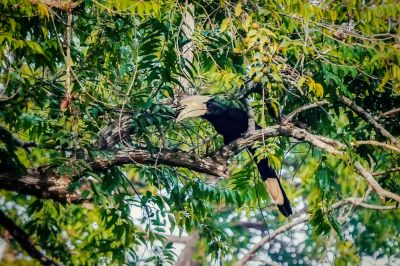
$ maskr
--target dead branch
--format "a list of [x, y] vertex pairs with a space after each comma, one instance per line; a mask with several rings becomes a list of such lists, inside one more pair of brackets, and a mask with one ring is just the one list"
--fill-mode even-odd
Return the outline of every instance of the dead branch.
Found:
[[305, 222], [309, 219], [309, 218], [308, 214], [307, 216], [295, 219], [288, 223], [280, 227], [273, 232], [262, 238], [262, 240], [258, 242], [237, 262], [233, 265], [238, 266], [245, 265], [245, 263], [249, 261], [254, 256], [256, 252], [260, 249], [267, 243], [274, 239], [279, 235], [289, 230], [295, 226], [296, 226]]

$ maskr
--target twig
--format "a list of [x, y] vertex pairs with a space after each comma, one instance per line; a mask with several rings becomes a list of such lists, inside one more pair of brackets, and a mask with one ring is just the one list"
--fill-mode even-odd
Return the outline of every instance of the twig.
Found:
[[250, 133], [255, 131], [255, 123], [254, 112], [250, 102], [248, 99], [244, 99], [245, 106], [247, 111], [248, 121], [248, 128], [247, 132], [249, 132]]
[[381, 199], [388, 198], [392, 199], [396, 201], [400, 202], [400, 196], [396, 194], [386, 190], [382, 188], [378, 182], [374, 179], [373, 175], [358, 162], [355, 162], [355, 167], [358, 173], [366, 179], [374, 191], [379, 195]]
[[292, 112], [284, 119], [283, 124], [285, 124], [292, 121], [292, 119], [300, 113], [306, 110], [307, 110], [325, 105], [329, 104], [330, 103], [326, 100], [321, 100], [323, 101], [319, 101], [306, 105], [305, 105], [299, 108]]
[[371, 175], [375, 176], [381, 176], [385, 175], [389, 173], [398, 172], [400, 171], [400, 167], [394, 167], [396, 168], [392, 168], [385, 171], [380, 172], [376, 172]]
[[[282, 226], [276, 229], [275, 231], [264, 237], [251, 248], [239, 261], [234, 264], [236, 266], [240, 266], [245, 265], [245, 263], [252, 259], [256, 252], [261, 249], [264, 245], [274, 239], [279, 235], [289, 230], [297, 225], [301, 224], [309, 220], [310, 216], [308, 213], [307, 215], [303, 217], [297, 218]], [[363, 202], [363, 198], [347, 198], [335, 203], [331, 206], [331, 210], [339, 208], [345, 205], [350, 204], [361, 207], [376, 210], [392, 210], [397, 208], [397, 205], [384, 206], [380, 206], [368, 204]]]
[[363, 118], [365, 120], [372, 125], [384, 136], [390, 139], [392, 143], [393, 143], [400, 147], [400, 142], [389, 132], [379, 123], [375, 120], [373, 116], [367, 112], [360, 106], [356, 104], [346, 97], [341, 95], [338, 98], [339, 101], [348, 107]]
[[35, 243], [32, 242], [27, 233], [26, 233], [8, 217], [6, 215], [1, 209], [0, 212], [0, 223], [12, 236], [27, 253], [33, 258], [38, 260], [41, 264], [54, 266], [55, 265], [60, 265], [53, 260], [49, 258], [41, 251], [36, 247]]
[[65, 42], [66, 46], [66, 53], [65, 57], [66, 69], [66, 78], [65, 83], [66, 91], [66, 95], [65, 99], [67, 103], [67, 107], [71, 99], [71, 68], [72, 64], [71, 51], [72, 28], [72, 10], [68, 10], [66, 32], [65, 36], [66, 36]]
[[397, 108], [393, 109], [389, 111], [382, 113], [378, 116], [378, 119], [383, 118], [385, 118], [395, 116], [399, 114], [400, 112], [400, 108]]
[[[33, 141], [31, 141], [25, 142], [15, 136], [5, 128], [4, 127], [0, 125], [0, 133], [6, 134], [10, 137], [11, 137], [13, 142], [15, 146], [20, 147], [26, 149], [30, 147], [35, 147], [38, 145]], [[1, 138], [1, 134], [0, 136]]]
[[352, 144], [357, 146], [360, 145], [370, 145], [377, 146], [392, 150], [398, 153], [400, 153], [400, 148], [399, 148], [395, 146], [380, 142], [372, 140], [367, 140], [365, 141], [358, 141]]
[[257, 243], [246, 253], [244, 257], [242, 257], [239, 261], [234, 264], [236, 266], [241, 266], [243, 265], [253, 257], [257, 251], [263, 247], [263, 245], [269, 242], [274, 239], [279, 235], [287, 231], [297, 225], [301, 224], [305, 222], [309, 219], [309, 218], [308, 214], [307, 216], [293, 220], [291, 222], [284, 225], [280, 227], [273, 232], [262, 238], [262, 240]]
[[59, 9], [65, 11], [70, 11], [72, 10], [82, 3], [84, 1], [80, 0], [75, 2], [62, 0], [30, 0], [30, 2], [34, 4], [39, 3], [43, 4], [49, 7]]

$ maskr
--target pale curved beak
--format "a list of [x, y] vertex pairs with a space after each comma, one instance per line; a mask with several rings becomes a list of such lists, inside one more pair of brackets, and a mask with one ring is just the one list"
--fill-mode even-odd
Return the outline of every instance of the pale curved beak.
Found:
[[191, 96], [186, 98], [182, 99], [180, 103], [183, 108], [181, 112], [179, 114], [176, 120], [178, 122], [182, 121], [184, 119], [192, 117], [198, 117], [205, 114], [207, 112], [207, 108], [206, 103], [212, 98], [208, 96]]

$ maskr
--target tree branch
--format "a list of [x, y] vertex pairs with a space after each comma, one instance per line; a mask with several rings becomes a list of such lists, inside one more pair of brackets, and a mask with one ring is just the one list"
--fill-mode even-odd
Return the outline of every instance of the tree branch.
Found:
[[61, 177], [56, 173], [42, 173], [37, 170], [30, 169], [24, 176], [16, 176], [16, 174], [9, 172], [0, 172], [0, 189], [17, 192], [18, 194], [31, 195], [45, 199], [51, 199], [63, 203], [75, 203], [77, 204], [85, 202], [77, 192], [68, 192], [68, 187], [71, 182], [71, 179], [67, 177]]
[[400, 202], [400, 196], [396, 194], [386, 190], [382, 188], [378, 182], [374, 179], [373, 175], [358, 162], [355, 162], [355, 167], [358, 173], [366, 179], [372, 188], [382, 199], [386, 197], [394, 200], [398, 202]]
[[353, 144], [357, 146], [360, 145], [371, 145], [385, 148], [386, 149], [392, 150], [398, 153], [400, 153], [400, 148], [396, 147], [397, 146], [390, 145], [385, 143], [372, 140], [366, 140], [364, 141], [357, 141], [357, 142]]
[[39, 250], [29, 237], [30, 236], [26, 233], [18, 226], [8, 217], [6, 215], [1, 209], [0, 212], [0, 223], [12, 236], [27, 253], [33, 258], [38, 260], [41, 264], [46, 265], [52, 265], [50, 266], [59, 265], [55, 261], [49, 258]]
[[176, 263], [174, 264], [177, 266], [187, 266], [196, 265], [195, 261], [193, 259], [193, 254], [196, 250], [196, 246], [199, 239], [199, 234], [197, 231], [193, 231], [190, 236], [186, 242], [185, 248], [181, 251], [180, 255]]
[[[118, 166], [126, 164], [138, 164], [155, 165], [162, 164], [177, 167], [184, 167], [202, 173], [218, 176], [228, 177], [228, 169], [225, 161], [231, 156], [252, 145], [257, 141], [267, 137], [284, 136], [311, 143], [318, 148], [336, 156], [343, 156], [346, 145], [338, 141], [322, 136], [312, 134], [305, 130], [297, 127], [292, 124], [270, 126], [247, 134], [243, 137], [222, 148], [209, 157], [203, 157], [190, 152], [176, 151], [161, 149], [156, 153], [153, 154], [143, 149], [126, 149], [114, 151], [106, 157], [97, 158], [93, 161], [87, 161], [88, 166], [94, 170], [105, 170], [113, 166]], [[30, 170], [26, 176], [14, 178], [10, 173], [0, 173], [0, 188], [24, 194], [33, 195], [43, 198], [51, 198], [60, 202], [77, 203], [81, 203], [83, 199], [77, 193], [68, 191], [68, 186], [71, 180], [71, 177], [61, 177], [56, 173], [44, 174], [36, 170]], [[367, 175], [360, 167], [358, 163], [358, 171], [372, 186], [379, 195], [391, 198], [399, 201], [399, 196], [381, 188], [378, 183], [374, 183], [372, 175]], [[77, 173], [78, 176], [84, 173]]]
[[31, 3], [36, 4], [38, 3], [43, 4], [49, 7], [59, 9], [63, 11], [70, 11], [74, 9], [83, 2], [81, 1], [76, 1], [76, 2], [61, 0], [30, 0]]
[[255, 131], [255, 125], [254, 112], [250, 102], [248, 99], [244, 99], [245, 106], [247, 111], [248, 121], [248, 128], [247, 132], [251, 133], [251, 132]]
[[[309, 220], [310, 216], [308, 213], [306, 216], [297, 218], [292, 220], [288, 223], [278, 228], [273, 232], [264, 237], [251, 248], [239, 261], [234, 264], [236, 266], [242, 266], [252, 258], [258, 250], [259, 250], [267, 243], [274, 239], [279, 235], [286, 232], [292, 228]], [[385, 206], [380, 206], [368, 204], [363, 202], [363, 198], [355, 198], [351, 197], [337, 202], [332, 205], [331, 210], [336, 209], [348, 204], [353, 204], [353, 205], [365, 208], [377, 210], [392, 210], [397, 208], [397, 205]]]
[[287, 123], [292, 121], [293, 118], [302, 112], [307, 110], [325, 105], [327, 105], [330, 103], [326, 100], [321, 100], [323, 101], [319, 101], [306, 105], [305, 105], [299, 108], [292, 112], [288, 115], [286, 117], [283, 122], [283, 124], [287, 124]]
[[[38, 145], [33, 141], [31, 141], [25, 142], [20, 139], [14, 135], [9, 131], [7, 129], [0, 125], [0, 134], [5, 134], [8, 137], [6, 138], [11, 138], [15, 146], [20, 147], [26, 149], [31, 147], [35, 147]], [[1, 135], [0, 136], [1, 138]]]
[[309, 218], [308, 214], [307, 216], [295, 219], [288, 223], [280, 227], [273, 232], [262, 238], [262, 240], [256, 243], [239, 261], [234, 264], [236, 266], [241, 266], [243, 265], [251, 259], [259, 249], [261, 249], [263, 245], [269, 242], [274, 239], [279, 235], [300, 224], [306, 222]]
[[[97, 158], [93, 161], [87, 161], [88, 167], [94, 170], [102, 171], [114, 166], [118, 166], [126, 164], [137, 164], [156, 165], [161, 164], [178, 167], [184, 167], [199, 172], [217, 176], [228, 177], [228, 169], [226, 165], [226, 161], [222, 158], [217, 156], [213, 158], [197, 156], [195, 153], [162, 149], [157, 153], [152, 154], [145, 150], [126, 149], [112, 152], [106, 158], [102, 157]], [[72, 180], [71, 176], [60, 176], [55, 170], [55, 166], [53, 167], [43, 167], [39, 169], [29, 169], [25, 175], [19, 176], [10, 172], [0, 172], [0, 189], [3, 189], [27, 195], [32, 195], [40, 198], [51, 199], [64, 203], [73, 203], [80, 204], [89, 200], [83, 198], [76, 192], [70, 192], [68, 188]], [[81, 176], [85, 172], [79, 172], [74, 175]], [[46, 168], [49, 170], [43, 171]]]
[[378, 116], [378, 119], [383, 118], [393, 117], [399, 114], [400, 112], [400, 108], [396, 108], [391, 110], [390, 110], [386, 112], [382, 113]]
[[339, 101], [348, 107], [363, 118], [365, 120], [372, 125], [384, 136], [391, 140], [392, 143], [400, 147], [400, 142], [389, 132], [380, 124], [374, 119], [374, 117], [367, 112], [360, 106], [359, 106], [346, 97], [344, 96], [339, 96], [338, 99]]
[[389, 169], [385, 171], [380, 172], [376, 172], [371, 175], [375, 176], [380, 176], [385, 175], [389, 173], [398, 172], [400, 171], [400, 167], [395, 167], [390, 169]]
[[91, 168], [94, 170], [104, 170], [114, 166], [126, 164], [141, 164], [154, 165], [162, 164], [172, 166], [188, 168], [195, 171], [216, 176], [228, 177], [228, 170], [224, 161], [223, 158], [219, 157], [210, 158], [197, 156], [196, 154], [182, 151], [175, 151], [164, 149], [160, 149], [158, 153], [152, 154], [145, 150], [129, 149], [125, 149], [114, 152], [106, 158], [99, 158], [91, 163]]
[[247, 134], [242, 138], [237, 139], [228, 145], [223, 147], [217, 153], [225, 157], [229, 157], [238, 152], [252, 145], [257, 141], [262, 140], [263, 136], [268, 137], [285, 136], [294, 138], [301, 141], [306, 141], [323, 150], [334, 155], [342, 155], [343, 153], [342, 149], [346, 147], [344, 144], [332, 139], [325, 137], [317, 135], [312, 134], [305, 130], [297, 127], [292, 124], [286, 125], [278, 125], [266, 127], [266, 128], [254, 131], [252, 134]]
[[134, 118], [131, 114], [120, 117], [122, 119], [118, 119], [106, 127], [100, 130], [98, 137], [94, 144], [95, 148], [102, 150], [105, 150], [111, 148], [122, 139], [126, 139], [131, 133], [134, 129]]

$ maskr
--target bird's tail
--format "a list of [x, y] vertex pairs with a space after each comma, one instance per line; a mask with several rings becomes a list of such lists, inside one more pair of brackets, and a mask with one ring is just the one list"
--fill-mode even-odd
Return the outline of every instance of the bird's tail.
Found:
[[[261, 159], [258, 163], [256, 160], [258, 160], [254, 157], [257, 167], [269, 193], [276, 204], [277, 204], [278, 208], [283, 215], [287, 217], [293, 213], [290, 203], [275, 171], [275, 170], [271, 168], [266, 158]], [[250, 152], [254, 155], [256, 150], [250, 147]]]

